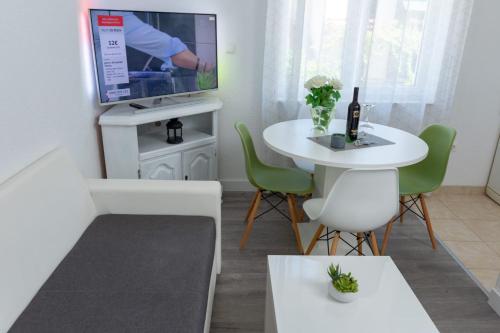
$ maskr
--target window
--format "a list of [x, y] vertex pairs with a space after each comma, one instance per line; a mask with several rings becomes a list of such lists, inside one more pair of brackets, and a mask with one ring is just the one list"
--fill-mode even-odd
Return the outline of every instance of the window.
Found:
[[337, 0], [333, 1], [306, 1], [304, 19], [302, 81], [319, 73], [340, 77], [347, 86], [360, 85], [366, 87], [366, 98], [374, 102], [408, 102], [424, 100], [428, 103], [432, 103], [434, 99], [444, 53], [446, 41], [452, 9], [452, 1], [407, 0], [360, 1]]
[[337, 105], [338, 116], [342, 117], [352, 97], [352, 87], [360, 86], [360, 102], [376, 104], [376, 122], [387, 124], [415, 132], [430, 122], [441, 122], [448, 117], [452, 103], [472, 7], [473, 0], [271, 0], [267, 4], [267, 12], [263, 72], [262, 117], [264, 126], [285, 120], [308, 116], [309, 110], [303, 99], [307, 92], [302, 86], [308, 78], [319, 74], [339, 77], [344, 84], [341, 101]]

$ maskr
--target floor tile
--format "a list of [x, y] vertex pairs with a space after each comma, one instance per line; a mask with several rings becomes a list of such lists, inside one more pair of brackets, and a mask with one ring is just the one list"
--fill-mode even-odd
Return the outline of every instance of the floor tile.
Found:
[[467, 242], [447, 241], [443, 241], [449, 248], [463, 263], [469, 269], [500, 269], [500, 256], [499, 256], [483, 242]]
[[445, 193], [441, 193], [443, 194], [432, 195], [432, 198], [433, 197], [440, 200], [444, 203], [451, 202], [481, 202], [489, 198], [484, 194], [461, 194]]
[[461, 221], [457, 219], [433, 219], [432, 222], [433, 228], [435, 232], [441, 240], [448, 241], [480, 241], [479, 237], [469, 228]]
[[455, 219], [457, 216], [440, 200], [435, 198], [429, 197], [430, 198], [425, 198], [428, 208], [431, 220], [434, 219]]
[[444, 203], [453, 213], [455, 215], [460, 218], [465, 219], [495, 220], [500, 220], [500, 206], [491, 200], [486, 197], [479, 201], [461, 202], [457, 201], [449, 202], [448, 201]]
[[468, 219], [463, 221], [467, 227], [471, 230], [484, 242], [495, 242], [500, 240], [500, 220], [496, 221], [492, 220], [478, 220]]
[[481, 283], [487, 290], [491, 290], [496, 284], [496, 282], [500, 274], [500, 270], [478, 269], [472, 269], [470, 270], [473, 274]]
[[499, 240], [495, 242], [487, 242], [487, 245], [492, 249], [500, 256], [500, 240]]

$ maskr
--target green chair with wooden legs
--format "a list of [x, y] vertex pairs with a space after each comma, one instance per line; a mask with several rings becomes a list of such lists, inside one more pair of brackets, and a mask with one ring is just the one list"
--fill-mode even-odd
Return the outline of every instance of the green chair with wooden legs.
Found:
[[[419, 217], [425, 222], [433, 250], [437, 248], [433, 232], [432, 225], [425, 199], [423, 194], [432, 192], [440, 187], [444, 178], [446, 171], [450, 154], [456, 134], [456, 130], [442, 125], [433, 124], [429, 126], [421, 133], [419, 137], [428, 144], [429, 150], [427, 157], [422, 161], [416, 164], [401, 168], [399, 170], [400, 208], [400, 212], [399, 216], [389, 222], [387, 225], [382, 245], [381, 253], [384, 254], [387, 247], [388, 240], [392, 229], [393, 223], [399, 218], [402, 224], [404, 212], [410, 211]], [[420, 200], [421, 208], [417, 205]], [[412, 209], [415, 205], [416, 210]]]
[[[312, 175], [304, 171], [297, 169], [276, 167], [267, 165], [260, 161], [255, 151], [252, 138], [246, 126], [240, 122], [235, 122], [235, 128], [241, 138], [245, 159], [246, 172], [249, 182], [257, 189], [247, 214], [246, 218], [247, 226], [240, 242], [240, 249], [244, 248], [247, 242], [256, 218], [264, 214], [273, 209], [277, 209], [284, 216], [291, 221], [292, 227], [294, 232], [299, 253], [304, 253], [301, 239], [297, 224], [300, 218], [297, 209], [297, 203], [296, 196], [307, 196], [312, 193], [314, 186]], [[258, 216], [256, 216], [259, 205], [262, 199], [266, 200], [272, 207]], [[289, 216], [282, 212], [277, 206], [286, 199], [289, 210]], [[279, 196], [281, 200], [278, 204], [273, 203], [269, 201], [269, 197], [275, 195]]]

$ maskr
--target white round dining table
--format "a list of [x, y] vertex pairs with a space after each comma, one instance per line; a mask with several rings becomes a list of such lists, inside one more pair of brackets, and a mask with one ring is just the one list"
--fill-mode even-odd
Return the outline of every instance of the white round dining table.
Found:
[[333, 120], [326, 133], [319, 133], [312, 130], [312, 119], [299, 119], [274, 124], [265, 129], [263, 133], [264, 142], [269, 148], [281, 154], [294, 159], [304, 160], [315, 164], [314, 174], [316, 187], [315, 196], [323, 196], [328, 194], [338, 176], [347, 169], [355, 168], [374, 169], [408, 166], [417, 163], [425, 158], [428, 153], [428, 145], [417, 136], [402, 130], [387, 126], [370, 123], [371, 128], [359, 128], [365, 132], [393, 142], [393, 144], [337, 151], [321, 145], [308, 138], [315, 136], [330, 135], [334, 133], [345, 133], [346, 121], [338, 119]]

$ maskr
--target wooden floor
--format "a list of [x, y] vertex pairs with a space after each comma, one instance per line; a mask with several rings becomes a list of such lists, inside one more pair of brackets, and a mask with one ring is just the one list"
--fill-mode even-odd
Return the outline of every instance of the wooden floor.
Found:
[[[243, 222], [252, 194], [229, 192], [224, 195], [222, 215], [222, 274], [218, 277], [213, 311], [211, 332], [263, 332], [265, 301], [266, 269], [266, 256], [270, 254], [297, 254], [292, 230], [287, 220], [277, 213], [272, 212], [256, 222], [245, 250], [239, 251], [239, 241], [245, 226]], [[395, 223], [387, 252], [391, 256], [436, 325], [441, 332], [500, 332], [500, 319], [488, 305], [486, 296], [467, 274], [439, 244], [436, 251], [432, 251], [425, 227], [409, 216], [405, 217], [405, 224]], [[384, 230], [378, 230], [379, 243]], [[264, 204], [260, 210], [266, 208]]]

